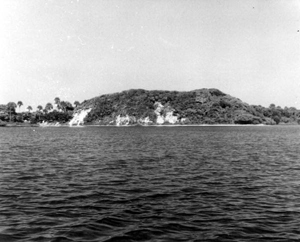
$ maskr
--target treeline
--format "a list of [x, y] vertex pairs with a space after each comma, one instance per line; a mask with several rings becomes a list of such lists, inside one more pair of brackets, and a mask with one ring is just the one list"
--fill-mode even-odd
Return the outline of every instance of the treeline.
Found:
[[[0, 120], [8, 122], [26, 122], [35, 123], [44, 121], [65, 123], [70, 121], [74, 111], [88, 108], [92, 108], [85, 120], [85, 122], [97, 124], [111, 124], [115, 122], [117, 116], [130, 116], [134, 120], [142, 119], [148, 117], [151, 121], [155, 123], [157, 118], [155, 111], [157, 102], [161, 103], [164, 107], [161, 111], [161, 115], [172, 112], [178, 119], [181, 123], [188, 124], [291, 124], [300, 124], [300, 111], [293, 107], [286, 107], [282, 108], [272, 103], [269, 107], [265, 107], [258, 105], [250, 105], [244, 102], [239, 99], [226, 94], [217, 89], [200, 89], [188, 92], [168, 91], [161, 91], [159, 90], [149, 91], [141, 89], [132, 89], [118, 93], [102, 95], [86, 101], [81, 104], [77, 101], [73, 105], [67, 101], [61, 101], [58, 97], [54, 99], [54, 105], [48, 102], [45, 107], [38, 105], [36, 111], [32, 112], [32, 107], [28, 105], [27, 112], [20, 112], [20, 109], [23, 104], [20, 100], [17, 103], [11, 102], [6, 105], [0, 105]], [[19, 112], [16, 112], [18, 108]]]
[[154, 123], [156, 119], [155, 108], [155, 102], [159, 102], [163, 105], [165, 110], [173, 110], [173, 115], [177, 116], [179, 120], [183, 120], [187, 124], [277, 124], [281, 123], [300, 124], [300, 111], [293, 107], [289, 107], [282, 108], [273, 104], [268, 107], [263, 107], [259, 105], [250, 105], [243, 102], [239, 99], [226, 94], [217, 89], [201, 89], [187, 92], [169, 91], [149, 91], [141, 89], [133, 89], [119, 93], [103, 95], [89, 100], [82, 103], [78, 108], [85, 108], [92, 107], [92, 111], [87, 115], [86, 122], [107, 124], [115, 119], [119, 115], [124, 116], [128, 115], [137, 118], [135, 119], [149, 117]]
[[[74, 102], [74, 107], [69, 101], [62, 101], [57, 96], [54, 100], [54, 105], [50, 102], [46, 104], [44, 109], [42, 105], [38, 105], [36, 111], [32, 112], [32, 107], [30, 106], [27, 107], [27, 112], [20, 112], [20, 107], [24, 105], [22, 101], [14, 102], [10, 102], [6, 105], [0, 105], [0, 121], [9, 122], [20, 122], [18, 123], [28, 122], [32, 123], [32, 124], [45, 121], [50, 122], [58, 122], [63, 123], [68, 122], [72, 119], [73, 111], [80, 103], [77, 101]], [[17, 107], [19, 110], [17, 113]]]

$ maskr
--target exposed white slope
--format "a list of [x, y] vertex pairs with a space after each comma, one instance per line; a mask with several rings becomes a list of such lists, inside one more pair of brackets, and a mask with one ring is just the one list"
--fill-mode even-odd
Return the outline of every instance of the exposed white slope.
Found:
[[167, 123], [174, 124], [178, 122], [178, 120], [177, 116], [174, 116], [173, 113], [174, 110], [170, 107], [169, 106], [165, 107], [159, 102], [157, 102], [154, 104], [156, 108], [155, 111], [154, 111], [157, 117], [156, 123], [158, 124], [162, 124]]
[[129, 125], [130, 119], [130, 118], [127, 114], [125, 117], [121, 117], [119, 114], [116, 118], [116, 125], [119, 126], [125, 126]]
[[91, 107], [90, 109], [80, 110], [74, 114], [74, 115], [72, 119], [69, 123], [70, 126], [76, 125], [79, 126], [80, 124], [84, 124], [84, 119], [91, 110]]
[[138, 119], [138, 123], [142, 125], [148, 125], [153, 123], [150, 119], [149, 117], [144, 117], [146, 118], [142, 118]]

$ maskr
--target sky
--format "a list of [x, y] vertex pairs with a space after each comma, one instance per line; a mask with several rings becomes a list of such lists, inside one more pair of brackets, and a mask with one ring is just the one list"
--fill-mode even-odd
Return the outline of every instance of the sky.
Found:
[[167, 90], [188, 91], [203, 88], [216, 88], [249, 104], [268, 106], [273, 103], [282, 107], [286, 106], [300, 108], [300, 0], [293, 0], [174, 0], [0, 0], [0, 104], [22, 101], [24, 111], [29, 104], [35, 109], [39, 105], [45, 106], [48, 102], [54, 103], [55, 96], [68, 102], [81, 101], [101, 95], [136, 88], [151, 90]]

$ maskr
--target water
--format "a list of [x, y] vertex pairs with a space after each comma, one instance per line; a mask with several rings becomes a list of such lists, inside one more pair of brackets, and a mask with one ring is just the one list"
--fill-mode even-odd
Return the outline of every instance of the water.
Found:
[[32, 128], [0, 128], [0, 241], [141, 241], [300, 241], [300, 126], [251, 126], [246, 127], [95, 127], [73, 128], [66, 127]]

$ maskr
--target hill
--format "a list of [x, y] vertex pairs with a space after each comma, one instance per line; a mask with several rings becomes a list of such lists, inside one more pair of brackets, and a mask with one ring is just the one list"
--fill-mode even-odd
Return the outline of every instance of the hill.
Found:
[[133, 89], [117, 93], [102, 95], [83, 102], [75, 109], [75, 113], [84, 110], [90, 109], [85, 119], [85, 123], [108, 125], [129, 125], [140, 124], [144, 125], [157, 124], [268, 124], [289, 123], [300, 123], [300, 111], [294, 108], [286, 108], [277, 107], [272, 103], [269, 108], [258, 105], [250, 105], [217, 89], [203, 89], [184, 92], [174, 91], [165, 91], [157, 90], [151, 91], [140, 89]]

